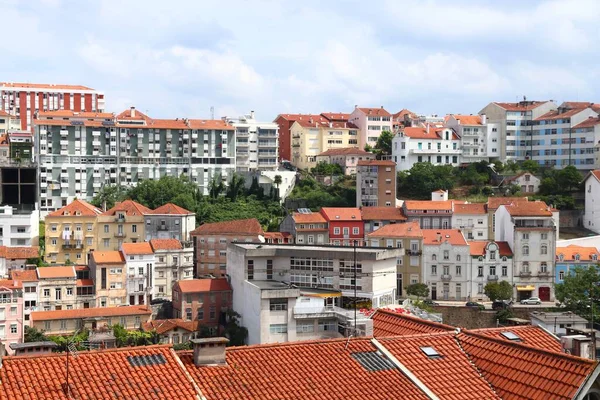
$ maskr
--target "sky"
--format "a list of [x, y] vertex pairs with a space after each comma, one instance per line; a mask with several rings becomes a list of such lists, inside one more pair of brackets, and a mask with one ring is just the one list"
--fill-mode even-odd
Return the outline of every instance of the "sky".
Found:
[[354, 107], [384, 107], [393, 113], [405, 108], [421, 114], [476, 113], [491, 101], [515, 101], [519, 99], [600, 102], [600, 0], [501, 0], [358, 0], [241, 0], [237, 1], [185, 0], [0, 0], [4, 36], [0, 44], [0, 81], [86, 85], [105, 93], [107, 111], [119, 112], [133, 105], [155, 118], [210, 118], [213, 106], [215, 117], [243, 115], [254, 109], [259, 120], [270, 121], [281, 113], [351, 112]]

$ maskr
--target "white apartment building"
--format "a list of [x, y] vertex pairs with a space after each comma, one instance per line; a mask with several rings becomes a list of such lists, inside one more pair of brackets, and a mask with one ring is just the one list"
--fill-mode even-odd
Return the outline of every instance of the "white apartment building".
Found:
[[461, 140], [451, 128], [445, 128], [427, 124], [428, 125], [413, 127], [406, 127], [395, 135], [392, 141], [392, 157], [396, 164], [397, 171], [409, 170], [416, 163], [427, 162], [437, 165], [443, 165], [450, 164], [457, 167], [462, 161], [462, 153]]
[[0, 109], [0, 134], [4, 134], [11, 130], [20, 130], [21, 126], [19, 118], [10, 114], [7, 112]]
[[445, 123], [446, 127], [454, 130], [461, 139], [462, 155], [462, 163], [472, 163], [482, 161], [488, 161], [495, 158], [497, 159], [500, 155], [500, 140], [497, 124], [488, 124], [486, 116], [472, 115], [456, 115], [450, 114]]
[[423, 282], [430, 288], [430, 297], [434, 300], [465, 300], [469, 295], [471, 277], [470, 270], [470, 252], [468, 244], [460, 230], [452, 229], [423, 229], [423, 257], [422, 261], [423, 271], [422, 276]]
[[393, 127], [392, 114], [391, 114], [381, 106], [380, 108], [363, 108], [356, 106], [349, 118], [348, 121], [356, 126], [359, 131], [358, 147], [362, 149], [367, 143], [372, 147], [376, 145], [377, 140], [382, 132], [385, 131], [393, 132]]
[[38, 303], [39, 310], [48, 311], [81, 308], [77, 303], [76, 294], [76, 288], [77, 278], [74, 266], [61, 266], [59, 267], [45, 267], [37, 268], [38, 288]]
[[180, 280], [189, 280], [194, 278], [194, 264], [193, 259], [194, 251], [190, 241], [190, 246], [184, 247], [180, 241], [176, 239], [153, 239], [149, 242], [154, 252], [155, 259], [154, 270], [154, 279], [153, 298], [172, 299], [172, 288], [175, 283]]
[[469, 204], [453, 203], [453, 212], [451, 220], [451, 225], [453, 229], [460, 229], [468, 241], [477, 240], [488, 240], [489, 222], [487, 214], [487, 208], [485, 203], [475, 203]]
[[279, 131], [279, 124], [271, 122], [258, 122], [255, 118], [255, 114], [253, 110], [249, 114], [241, 116], [236, 119], [226, 117], [222, 118], [235, 128], [235, 145], [236, 167], [237, 171], [243, 172], [251, 170], [277, 170], [279, 165], [278, 161], [279, 157]]
[[600, 234], [600, 170], [593, 170], [587, 174], [584, 180], [585, 194], [585, 202], [584, 219], [583, 223], [584, 227], [595, 232]]
[[485, 115], [488, 126], [492, 133], [498, 134], [498, 140], [499, 157], [500, 161], [505, 162], [509, 160], [518, 161], [523, 161], [531, 157], [531, 146], [526, 143], [531, 141], [531, 135], [533, 134], [534, 120], [551, 111], [556, 109], [557, 105], [552, 101], [530, 101], [524, 100], [520, 102], [512, 103], [491, 102], [478, 113], [483, 117]]
[[127, 277], [126, 282], [128, 305], [138, 305], [149, 304], [153, 297], [155, 290], [155, 256], [151, 245], [146, 241], [141, 243], [125, 243], [121, 245], [121, 251], [125, 259], [127, 272]]
[[[233, 309], [242, 316], [241, 324], [249, 329], [248, 344], [281, 342], [323, 337], [337, 337], [339, 324], [353, 324], [352, 318], [346, 319], [346, 311], [339, 307], [353, 303], [356, 288], [358, 303], [371, 303], [375, 308], [394, 303], [396, 292], [396, 259], [404, 254], [404, 249], [385, 249], [319, 246], [304, 246], [231, 243], [227, 253], [227, 270], [233, 290]], [[369, 328], [359, 321], [357, 327], [368, 334]], [[355, 271], [354, 253], [357, 261]], [[354, 272], [358, 277], [354, 282]]]
[[492, 282], [507, 281], [512, 285], [513, 279], [513, 252], [507, 242], [497, 242], [484, 240], [482, 241], [473, 241], [469, 242], [470, 254], [470, 259], [469, 272], [471, 277], [470, 281], [468, 298], [477, 301], [490, 301], [484, 293], [485, 285]]
[[39, 242], [39, 222], [40, 220], [38, 208], [32, 210], [22, 209], [7, 205], [5, 206], [0, 206], [0, 246], [16, 247], [17, 246], [37, 246]]
[[500, 241], [507, 241], [514, 255], [514, 265], [513, 284], [516, 290], [515, 298], [517, 301], [531, 297], [538, 297], [544, 301], [554, 301], [554, 277], [553, 268], [555, 259], [558, 222], [555, 214], [544, 202], [538, 201], [518, 202], [507, 205], [500, 205], [495, 214], [495, 240]]

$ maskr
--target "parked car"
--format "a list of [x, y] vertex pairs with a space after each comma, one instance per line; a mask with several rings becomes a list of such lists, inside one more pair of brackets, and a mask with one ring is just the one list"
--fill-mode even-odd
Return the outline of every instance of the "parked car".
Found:
[[484, 305], [480, 303], [468, 301], [465, 305], [467, 307], [477, 308], [480, 310], [485, 310], [485, 306]]
[[538, 297], [529, 297], [531, 298], [521, 300], [520, 303], [520, 304], [527, 305], [540, 305], [541, 303], [541, 299]]
[[492, 309], [497, 311], [500, 310], [504, 310], [510, 308], [511, 304], [512, 306], [512, 301], [494, 301], [492, 304]]
[[422, 303], [428, 306], [439, 306], [439, 303], [436, 302], [430, 299], [426, 299], [422, 300]]

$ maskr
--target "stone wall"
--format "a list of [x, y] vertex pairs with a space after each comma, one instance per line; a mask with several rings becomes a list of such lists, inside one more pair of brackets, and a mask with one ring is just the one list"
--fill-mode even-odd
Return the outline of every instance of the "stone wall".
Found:
[[[469, 329], [489, 328], [497, 326], [496, 317], [496, 311], [490, 310], [481, 311], [475, 308], [465, 307], [437, 306], [439, 307], [435, 307], [435, 313], [442, 313], [443, 323], [454, 326]], [[514, 317], [530, 320], [529, 314], [534, 311], [544, 311], [544, 308], [530, 307], [525, 308], [514, 308], [512, 309]]]
[[584, 210], [561, 210], [559, 214], [559, 221], [560, 227], [573, 228], [582, 226], [582, 223], [584, 214]]

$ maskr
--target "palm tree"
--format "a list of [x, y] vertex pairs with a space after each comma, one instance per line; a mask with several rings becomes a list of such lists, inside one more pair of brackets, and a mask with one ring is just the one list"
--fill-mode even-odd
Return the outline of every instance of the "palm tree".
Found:
[[274, 178], [273, 182], [275, 185], [277, 189], [277, 197], [279, 197], [279, 187], [282, 182], [282, 177], [280, 175], [276, 175]]

